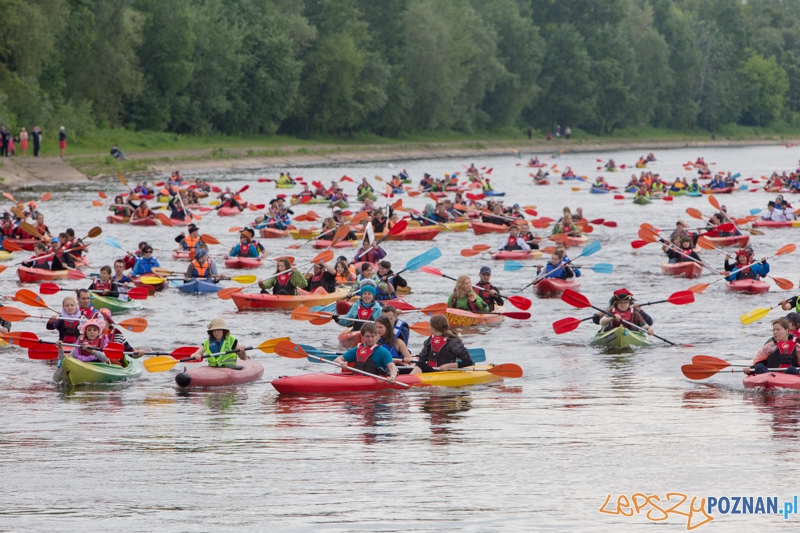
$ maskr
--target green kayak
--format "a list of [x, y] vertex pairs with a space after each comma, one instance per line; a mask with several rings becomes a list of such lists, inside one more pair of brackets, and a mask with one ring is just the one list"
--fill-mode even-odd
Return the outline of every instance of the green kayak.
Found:
[[671, 196], [675, 197], [682, 196], [686, 196], [688, 193], [688, 191], [684, 189], [681, 189], [677, 190], [669, 190], [668, 193]]
[[636, 346], [649, 346], [652, 344], [648, 339], [646, 334], [625, 328], [624, 326], [620, 326], [610, 331], [604, 332], [599, 332], [590, 340], [590, 345], [604, 347], [611, 349], [620, 350]]
[[137, 378], [141, 376], [143, 369], [142, 363], [135, 359], [131, 359], [125, 356], [123, 362], [126, 366], [93, 362], [83, 362], [68, 355], [61, 361], [62, 381], [71, 385], [86, 384], [98, 384], [119, 382], [128, 379]]
[[141, 305], [139, 301], [133, 300], [125, 301], [112, 297], [106, 297], [94, 294], [92, 294], [92, 304], [96, 309], [106, 308], [112, 311], [112, 313], [122, 313], [127, 311], [140, 309]]
[[652, 203], [651, 199], [645, 196], [637, 196], [633, 198], [633, 203], [640, 205], [646, 205]]
[[370, 192], [366, 192], [358, 196], [357, 199], [358, 201], [362, 202], [367, 198], [371, 199], [373, 201], [377, 199], [376, 195], [374, 193]]
[[338, 207], [344, 209], [349, 207], [348, 203], [343, 200], [339, 200], [335, 202], [331, 202], [327, 205], [330, 207]]

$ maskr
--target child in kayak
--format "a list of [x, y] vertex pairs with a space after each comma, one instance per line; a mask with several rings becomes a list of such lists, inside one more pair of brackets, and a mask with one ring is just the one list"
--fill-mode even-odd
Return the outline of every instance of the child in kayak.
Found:
[[347, 319], [353, 319], [375, 321], [382, 313], [382, 305], [376, 301], [376, 287], [370, 284], [366, 284], [360, 288], [360, 297], [358, 301], [351, 306], [349, 312], [343, 317], [334, 314], [335, 321], [340, 325], [347, 327], [352, 327], [354, 322]]
[[468, 350], [464, 346], [458, 335], [452, 331], [445, 316], [441, 315], [435, 315], [429, 320], [431, 335], [425, 342], [415, 367], [410, 373], [414, 374], [434, 372], [466, 367], [474, 365]]
[[119, 289], [113, 281], [111, 269], [107, 264], [100, 268], [100, 277], [94, 279], [88, 290], [104, 296], [108, 296], [118, 298], [120, 294]]
[[257, 246], [253, 245], [251, 241], [250, 233], [243, 230], [240, 233], [240, 242], [232, 248], [228, 255], [231, 257], [235, 257], [256, 258], [260, 256], [260, 253]]
[[674, 239], [673, 243], [678, 240], [679, 251], [672, 247], [665, 246], [669, 264], [670, 263], [695, 262], [701, 265], [705, 265], [698, 255], [692, 248], [692, 239], [690, 235], [685, 233], [679, 235], [678, 239]]
[[66, 296], [62, 302], [62, 309], [57, 316], [50, 318], [46, 324], [46, 330], [57, 330], [59, 334], [59, 340], [69, 344], [75, 343], [80, 335], [79, 326], [83, 317], [78, 307], [77, 300], [71, 296]]
[[102, 319], [104, 326], [102, 330], [102, 334], [107, 337], [109, 342], [122, 344], [126, 355], [130, 355], [134, 358], [141, 358], [144, 354], [144, 349], [134, 349], [129, 343], [121, 331], [115, 327], [115, 322], [112, 318], [112, 311], [106, 308], [104, 308], [99, 310], [99, 314]]
[[365, 323], [360, 329], [363, 342], [345, 352], [333, 361], [340, 365], [345, 372], [350, 370], [348, 363], [353, 363], [353, 368], [375, 375], [385, 375], [389, 381], [395, 382], [398, 371], [393, 361], [391, 353], [384, 347], [378, 344], [379, 338], [375, 324]]
[[796, 375], [800, 374], [800, 352], [798, 352], [797, 339], [790, 334], [791, 326], [788, 319], [780, 318], [773, 321], [772, 326], [773, 336], [759, 351], [753, 361], [753, 368], [744, 368], [745, 374], [761, 374], [769, 372], [773, 369], [782, 368], [783, 373]]
[[653, 334], [653, 319], [638, 306], [634, 304], [633, 294], [625, 288], [621, 288], [614, 292], [607, 308], [607, 312], [612, 314], [613, 317], [603, 313], [598, 312], [593, 316], [592, 321], [602, 327], [601, 331], [610, 331], [621, 325], [628, 329], [636, 329], [622, 322], [623, 319], [644, 329], [651, 335]]
[[[220, 367], [236, 368], [237, 356], [243, 360], [248, 359], [244, 346], [239, 346], [237, 339], [230, 334], [230, 332], [223, 318], [213, 318], [207, 327], [208, 337], [191, 357], [197, 360], [202, 360], [205, 356], [209, 366]], [[211, 356], [213, 353], [218, 355]]]
[[469, 277], [465, 275], [460, 275], [457, 280], [452, 294], [447, 299], [447, 307], [469, 311], [475, 313], [484, 313], [489, 312], [489, 306], [473, 289], [471, 281]]
[[753, 262], [753, 251], [749, 247], [740, 249], [736, 253], [736, 263], [731, 263], [732, 256], [727, 253], [724, 268], [726, 272], [732, 272], [729, 276], [725, 278], [728, 282], [739, 280], [743, 280], [748, 279], [757, 280], [770, 273], [770, 267], [765, 258], [747, 268], [743, 268]]

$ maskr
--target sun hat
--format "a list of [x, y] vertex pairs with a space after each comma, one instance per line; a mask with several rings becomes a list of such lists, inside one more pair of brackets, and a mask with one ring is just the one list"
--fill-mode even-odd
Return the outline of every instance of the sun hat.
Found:
[[228, 329], [224, 320], [224, 319], [218, 317], [211, 320], [207, 327], [207, 331], [222, 330], [226, 330]]

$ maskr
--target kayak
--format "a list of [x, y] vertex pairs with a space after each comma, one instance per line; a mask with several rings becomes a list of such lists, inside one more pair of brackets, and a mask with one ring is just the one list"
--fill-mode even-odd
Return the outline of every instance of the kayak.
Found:
[[321, 232], [317, 230], [302, 233], [298, 230], [289, 230], [289, 234], [292, 239], [299, 240], [310, 240], [310, 239], [318, 236]]
[[7, 261], [13, 259], [13, 252], [11, 252], [4, 250], [0, 249], [0, 261]]
[[737, 236], [713, 237], [705, 237], [710, 241], [717, 247], [744, 247], [748, 245], [750, 240], [749, 235], [739, 235]]
[[530, 168], [540, 168], [545, 167], [548, 165], [544, 163], [537, 163], [535, 164], [528, 164], [527, 167]]
[[[398, 297], [398, 298], [379, 300], [378, 301], [383, 308], [390, 305], [402, 312], [405, 311], [415, 311], [417, 308], [409, 303], [404, 297]], [[351, 307], [352, 303], [358, 301], [358, 296], [353, 295], [350, 300], [340, 300], [337, 302], [336, 309], [337, 314], [343, 315], [348, 313]], [[402, 287], [398, 287], [397, 292], [399, 293]]]
[[[399, 390], [408, 388], [370, 377], [352, 373], [315, 373], [296, 376], [285, 376], [273, 380], [272, 384], [280, 394], [327, 394], [345, 392], [366, 392], [386, 390]], [[487, 371], [488, 366], [475, 366], [455, 370], [418, 374], [402, 374], [397, 376], [397, 381], [413, 386], [435, 386], [460, 387], [501, 381], [503, 378]]]
[[357, 196], [357, 201], [362, 202], [366, 199], [376, 200], [377, 198], [375, 194], [371, 192], [366, 192]]
[[728, 290], [735, 292], [743, 292], [753, 294], [762, 294], [768, 292], [770, 289], [770, 285], [760, 280], [746, 279], [742, 280], [738, 280], [726, 283]]
[[20, 247], [24, 250], [29, 251], [33, 251], [34, 247], [36, 243], [41, 242], [40, 240], [31, 238], [32, 239], [6, 239]]
[[261, 258], [243, 257], [230, 257], [224, 260], [224, 264], [226, 268], [239, 269], [252, 269], [259, 268], [262, 264]]
[[[389, 241], [395, 240], [402, 241], [428, 241], [433, 240], [442, 230], [437, 226], [421, 226], [419, 227], [410, 227], [398, 234], [389, 236], [386, 240]], [[380, 239], [386, 235], [386, 232], [376, 233], [374, 235], [376, 239]], [[359, 241], [363, 240], [363, 232], [357, 232], [356, 235]]]
[[50, 281], [67, 278], [68, 270], [62, 270], [54, 271], [36, 268], [32, 268], [21, 266], [16, 270], [21, 283], [37, 283], [43, 281]]
[[359, 329], [353, 329], [348, 327], [343, 330], [337, 337], [339, 344], [342, 348], [347, 349], [353, 348], [363, 341]]
[[252, 359], [238, 360], [237, 365], [240, 369], [213, 367], [207, 365], [195, 366], [185, 366], [183, 372], [178, 373], [175, 377], [176, 384], [181, 388], [195, 388], [228, 386], [248, 383], [260, 379], [264, 371], [263, 365], [259, 362]]
[[130, 218], [129, 217], [125, 217], [118, 215], [110, 215], [106, 217], [109, 224], [124, 224], [129, 222]]
[[260, 236], [263, 238], [283, 238], [288, 237], [290, 233], [289, 230], [281, 230], [273, 228], [269, 228], [265, 227], [260, 229]]
[[445, 315], [450, 325], [454, 327], [468, 327], [472, 326], [497, 323], [502, 321], [504, 317], [501, 313], [505, 311], [504, 307], [499, 306], [491, 313], [471, 313], [473, 312], [452, 308], [447, 308]]
[[343, 298], [348, 294], [350, 288], [342, 287], [331, 293], [318, 294], [308, 293], [294, 296], [253, 293], [233, 293], [231, 297], [239, 310], [280, 309], [294, 309], [304, 304], [309, 307], [319, 305], [327, 305]]
[[692, 261], [685, 261], [687, 262], [672, 263], [664, 262], [661, 266], [662, 273], [669, 275], [690, 278], [696, 278], [701, 276], [703, 269], [701, 265]]
[[702, 194], [731, 194], [733, 191], [733, 187], [720, 187], [718, 188], [706, 188], [702, 189]]
[[698, 197], [702, 196], [702, 192], [698, 191], [689, 191], [688, 193], [687, 191], [687, 196], [692, 197]]
[[633, 198], [633, 203], [640, 205], [647, 205], [653, 202], [651, 199], [645, 196], [637, 196]]
[[590, 342], [590, 346], [599, 346], [611, 349], [620, 350], [637, 346], [649, 346], [652, 344], [648, 339], [646, 334], [636, 331], [628, 329], [622, 325], [610, 331], [599, 332], [594, 336]]
[[686, 196], [689, 192], [684, 189], [673, 190], [671, 189], [667, 191], [669, 195], [675, 197], [682, 196]]
[[472, 228], [476, 236], [490, 233], [508, 233], [509, 229], [509, 226], [476, 221], [472, 221]]
[[550, 180], [546, 179], [537, 179], [535, 177], [533, 181], [534, 185], [542, 185], [542, 186], [551, 184], [550, 183]]
[[590, 193], [595, 194], [604, 194], [609, 193], [612, 191], [610, 189], [600, 188], [599, 188], [592, 186], [590, 189]]
[[116, 315], [116, 314], [138, 309], [142, 307], [140, 301], [134, 300], [124, 301], [118, 298], [102, 296], [92, 293], [91, 298], [92, 305], [97, 309], [106, 308]]
[[276, 188], [285, 189], [292, 188], [296, 185], [295, 184], [290, 182], [276, 182]]
[[352, 248], [357, 246], [361, 242], [357, 240], [351, 241], [345, 240], [339, 241], [333, 245], [332, 240], [324, 239], [320, 239], [322, 240], [317, 240], [312, 244], [312, 248], [317, 249], [322, 249], [333, 248], [337, 249], [342, 248]]
[[770, 228], [793, 228], [800, 227], [800, 221], [797, 220], [793, 221], [782, 221], [762, 220], [758, 220], [752, 223], [753, 228], [761, 227]]
[[222, 207], [218, 209], [218, 216], [222, 217], [225, 216], [235, 216], [241, 213], [242, 211], [241, 209], [234, 207]]
[[181, 250], [179, 251], [173, 251], [172, 254], [173, 259], [182, 260], [189, 260], [190, 258], [190, 252], [187, 250]]
[[328, 199], [321, 197], [315, 197], [305, 201], [304, 202], [301, 198], [295, 197], [291, 199], [291, 204], [293, 205], [318, 204], [327, 203]]
[[764, 186], [764, 191], [772, 193], [785, 193], [792, 192], [787, 189], [782, 187], [776, 187], [772, 186], [770, 187]]
[[499, 260], [517, 260], [538, 259], [542, 257], [544, 253], [539, 250], [516, 250], [512, 251], [500, 251], [491, 254], [492, 259]]
[[587, 244], [589, 239], [586, 235], [581, 235], [580, 237], [576, 237], [568, 236], [566, 240], [563, 243], [567, 248], [572, 247], [582, 247]]
[[153, 218], [145, 217], [143, 218], [139, 218], [135, 219], [131, 218], [129, 222], [131, 226], [155, 226], [157, 221]]
[[222, 288], [219, 284], [202, 280], [194, 278], [188, 282], [177, 285], [178, 290], [181, 292], [190, 294], [213, 293], [219, 292]]
[[457, 232], [465, 232], [469, 228], [470, 222], [448, 222], [448, 223], [441, 224], [450, 231]]
[[169, 203], [171, 196], [167, 195], [159, 195], [157, 198], [157, 202], [160, 203]]
[[504, 192], [497, 191], [491, 190], [487, 190], [489, 191], [484, 191], [484, 195], [488, 197], [501, 197], [506, 195], [506, 193]]
[[72, 357], [68, 356], [61, 361], [62, 380], [70, 385], [87, 384], [97, 384], [112, 383], [140, 377], [143, 370], [143, 364], [135, 359], [124, 357], [125, 366], [95, 362], [84, 362]]
[[345, 209], [349, 207], [349, 205], [346, 200], [339, 200], [335, 201], [329, 201], [328, 206], [332, 208], [338, 207], [342, 209]]
[[744, 387], [748, 389], [760, 388], [763, 389], [800, 389], [800, 376], [796, 375], [788, 374], [781, 372], [768, 372], [761, 374], [754, 374], [746, 376], [743, 381]]
[[534, 290], [538, 296], [556, 296], [562, 293], [567, 289], [576, 291], [580, 288], [581, 282], [577, 280], [568, 280], [557, 278], [546, 278], [534, 285]]
[[171, 218], [169, 219], [172, 225], [175, 226], [188, 226], [191, 222], [192, 224], [192, 219], [191, 217], [187, 217], [184, 219], [177, 219]]

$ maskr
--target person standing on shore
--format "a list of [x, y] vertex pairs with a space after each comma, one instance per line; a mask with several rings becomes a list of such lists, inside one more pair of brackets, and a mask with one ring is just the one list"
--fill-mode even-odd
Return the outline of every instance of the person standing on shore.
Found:
[[569, 140], [571, 136], [571, 130], [569, 126], [566, 126], [564, 130], [564, 135], [567, 140]]
[[59, 133], [59, 143], [60, 157], [63, 158], [67, 143], [67, 137], [65, 127], [61, 125]]
[[25, 127], [22, 127], [19, 134], [21, 154], [24, 157], [28, 148], [28, 133]]
[[533, 129], [530, 125], [527, 129], [527, 135], [529, 140], [533, 139], [532, 138]]
[[33, 142], [33, 148], [34, 154], [33, 152], [34, 157], [38, 157], [41, 145], [42, 137], [42, 131], [38, 125], [34, 127], [32, 133], [31, 131], [31, 135]]
[[0, 157], [4, 157], [8, 156], [8, 143], [10, 134], [9, 133], [5, 126], [0, 127]]

